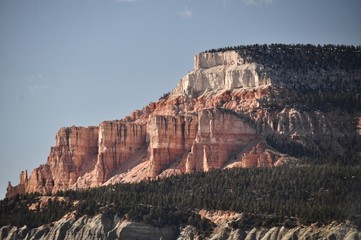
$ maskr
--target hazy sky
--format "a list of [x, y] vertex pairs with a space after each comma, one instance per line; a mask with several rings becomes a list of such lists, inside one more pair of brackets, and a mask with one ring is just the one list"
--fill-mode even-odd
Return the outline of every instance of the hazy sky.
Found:
[[21, 169], [28, 169], [29, 175], [33, 169], [46, 161], [58, 129], [64, 126], [79, 125], [83, 126], [97, 125], [104, 120], [120, 119], [150, 102], [156, 100], [164, 93], [173, 89], [181, 77], [193, 68], [193, 54], [209, 49], [229, 46], [259, 43], [302, 43], [323, 44], [328, 43], [361, 45], [361, 0], [355, 0], [0, 0], [0, 6], [0, 199], [4, 196], [8, 180], [17, 185]]

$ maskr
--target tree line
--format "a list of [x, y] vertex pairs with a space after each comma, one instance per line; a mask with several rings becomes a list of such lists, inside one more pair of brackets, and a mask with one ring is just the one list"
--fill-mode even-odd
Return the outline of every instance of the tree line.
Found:
[[256, 62], [264, 65], [267, 67], [279, 67], [302, 71], [310, 68], [321, 68], [325, 70], [334, 68], [349, 69], [361, 69], [361, 46], [345, 45], [337, 45], [329, 44], [323, 45], [301, 44], [255, 44], [253, 45], [243, 45], [207, 50], [206, 53], [223, 52], [231, 50], [237, 51], [246, 62]]
[[298, 166], [286, 166], [274, 168], [266, 168], [215, 170], [207, 173], [201, 172], [170, 177], [162, 180], [133, 183], [125, 183], [109, 186], [76, 191], [72, 190], [59, 192], [54, 196], [65, 197], [65, 201], [50, 200], [46, 207], [29, 210], [29, 204], [38, 202], [39, 194], [29, 194], [10, 199], [5, 199], [0, 202], [0, 226], [11, 224], [19, 226], [25, 225], [35, 227], [58, 219], [68, 212], [75, 211], [79, 217], [86, 214], [92, 216], [99, 213], [112, 214], [134, 221], [149, 223], [156, 226], [173, 225], [179, 226], [189, 224], [194, 226], [205, 233], [210, 232], [214, 226], [211, 222], [200, 217], [197, 211], [201, 209], [214, 210], [228, 210], [245, 213], [247, 217], [240, 222], [235, 222], [234, 226], [264, 226], [268, 227], [281, 225], [294, 226], [299, 223], [305, 224], [318, 223], [327, 224], [333, 221], [342, 222], [348, 220], [361, 228], [361, 165], [325, 164], [306, 164]]

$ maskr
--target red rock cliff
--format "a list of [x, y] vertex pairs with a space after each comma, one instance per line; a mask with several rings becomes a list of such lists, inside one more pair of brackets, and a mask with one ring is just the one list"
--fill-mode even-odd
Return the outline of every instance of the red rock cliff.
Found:
[[207, 171], [224, 167], [226, 163], [236, 159], [239, 152], [243, 150], [245, 146], [257, 138], [256, 130], [234, 113], [230, 111], [213, 109], [214, 110], [205, 110], [200, 112], [198, 116], [198, 132], [190, 153], [188, 154], [186, 164], [186, 172], [203, 171]]
[[[51, 148], [47, 162], [37, 168], [28, 176], [26, 170], [21, 173], [19, 185], [13, 186], [9, 183], [7, 196], [12, 196], [17, 193], [36, 192], [46, 193], [60, 190], [93, 187], [120, 182], [132, 182], [195, 171], [207, 171], [218, 168], [276, 166], [296, 161], [296, 158], [289, 156], [295, 153], [317, 154], [333, 151], [343, 155], [351, 149], [347, 146], [360, 146], [360, 113], [322, 111], [300, 107], [297, 101], [302, 97], [296, 91], [308, 84], [310, 90], [316, 84], [333, 81], [350, 82], [360, 78], [360, 71], [348, 75], [341, 68], [320, 76], [311, 68], [302, 72], [297, 72], [282, 68], [277, 70], [245, 58], [235, 51], [211, 53], [200, 53], [195, 56], [195, 67], [177, 85], [174, 90], [157, 102], [151, 103], [121, 120], [102, 122], [98, 127], [70, 127], [60, 129], [56, 136], [55, 146]], [[301, 86], [298, 79], [303, 79]]]
[[56, 141], [55, 146], [51, 148], [47, 163], [35, 169], [31, 174], [29, 178], [27, 178], [27, 174], [22, 173], [19, 186], [17, 187], [13, 187], [9, 184], [7, 196], [10, 196], [17, 193], [32, 192], [39, 192], [44, 193], [67, 189], [77, 181], [78, 177], [82, 176], [90, 170], [94, 168], [98, 152], [98, 127], [77, 127], [73, 126], [60, 129], [56, 135]]
[[95, 169], [93, 174], [93, 178], [96, 182], [92, 182], [92, 186], [99, 186], [111, 177], [118, 168], [130, 158], [144, 147], [146, 143], [146, 125], [142, 123], [129, 123], [121, 121], [108, 121], [100, 124], [99, 129], [99, 137], [98, 144], [99, 152]]
[[154, 178], [172, 164], [180, 165], [186, 153], [190, 152], [194, 139], [196, 138], [198, 121], [197, 116], [193, 115], [187, 116], [162, 116], [156, 115], [150, 119], [147, 126], [149, 139], [149, 146], [150, 162], [149, 177]]

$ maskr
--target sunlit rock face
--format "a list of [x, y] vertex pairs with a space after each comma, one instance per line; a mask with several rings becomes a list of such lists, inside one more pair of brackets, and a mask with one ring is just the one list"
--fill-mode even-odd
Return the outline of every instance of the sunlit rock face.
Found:
[[42, 192], [40, 193], [54, 192], [66, 189], [77, 181], [78, 177], [83, 175], [93, 169], [95, 165], [98, 151], [98, 127], [77, 127], [74, 126], [61, 128], [56, 135], [55, 140], [55, 146], [51, 148], [47, 162], [34, 170], [28, 178], [26, 171], [21, 174], [20, 184], [16, 187], [12, 187], [9, 183], [7, 195], [8, 197], [17, 193], [34, 192]]
[[266, 75], [260, 75], [257, 69], [258, 65], [255, 63], [244, 63], [244, 61], [236, 51], [228, 51], [222, 53], [218, 52], [214, 53], [201, 53], [196, 55], [194, 59], [195, 63], [194, 69], [190, 72], [178, 83], [177, 87], [173, 90], [173, 94], [183, 94], [192, 97], [201, 95], [207, 91], [221, 90], [223, 89], [228, 90], [245, 87], [257, 87], [267, 85], [271, 83], [271, 81]]
[[186, 164], [186, 172], [203, 171], [207, 171], [224, 167], [226, 163], [236, 159], [239, 152], [249, 143], [257, 137], [256, 130], [240, 118], [234, 113], [222, 110], [204, 110], [198, 114], [198, 132], [190, 153], [188, 154]]
[[197, 116], [162, 116], [156, 115], [150, 119], [147, 125], [149, 140], [149, 146], [148, 151], [150, 155], [150, 160], [151, 166], [149, 170], [149, 177], [155, 178], [155, 177], [172, 164], [178, 167], [183, 159], [185, 154], [189, 152], [197, 135], [198, 120]]
[[[285, 45], [278, 47], [265, 46], [234, 50], [205, 52], [196, 54], [194, 58], [194, 69], [184, 76], [172, 91], [155, 102], [150, 103], [142, 109], [136, 110], [121, 120], [105, 121], [94, 127], [62, 127], [56, 135], [55, 145], [51, 148], [47, 162], [32, 171], [30, 175], [25, 171], [21, 172], [20, 183], [16, 186], [8, 185], [7, 196], [13, 196], [18, 193], [37, 192], [46, 193], [61, 190], [93, 187], [120, 182], [134, 182], [185, 173], [223, 168], [277, 166], [297, 162], [300, 157], [332, 155], [361, 155], [361, 111], [348, 110], [354, 105], [360, 104], [361, 78], [361, 55], [355, 50], [345, 55], [343, 51], [335, 49], [298, 47]], [[346, 104], [336, 108], [329, 107], [333, 96]]]
[[98, 155], [96, 167], [96, 173], [97, 181], [96, 185], [100, 185], [110, 178], [114, 172], [133, 155], [142, 148], [142, 147], [146, 142], [146, 128], [145, 124], [140, 124], [117, 121], [108, 121], [100, 124], [99, 128], [98, 147]]

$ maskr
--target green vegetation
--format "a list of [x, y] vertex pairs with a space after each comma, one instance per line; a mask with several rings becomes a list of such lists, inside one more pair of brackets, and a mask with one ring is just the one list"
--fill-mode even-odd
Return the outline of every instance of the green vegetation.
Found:
[[5, 199], [0, 202], [0, 226], [9, 224], [21, 226], [25, 224], [34, 227], [59, 218], [67, 212], [76, 210], [79, 217], [85, 214], [92, 215], [100, 213], [116, 214], [121, 217], [136, 221], [144, 222], [159, 226], [170, 224], [181, 225], [190, 224], [208, 233], [214, 226], [208, 221], [202, 218], [196, 213], [198, 209], [221, 210], [229, 210], [246, 213], [245, 218], [240, 222], [234, 222], [238, 226], [268, 226], [283, 225], [292, 226], [298, 223], [308, 224], [316, 222], [326, 224], [335, 221], [342, 222], [348, 220], [361, 227], [361, 165], [357, 164], [352, 166], [334, 165], [327, 164], [319, 165], [306, 164], [301, 166], [270, 168], [217, 170], [207, 173], [203, 172], [172, 177], [157, 181], [143, 182], [135, 184], [121, 184], [85, 190], [60, 192], [55, 195], [65, 197], [65, 201], [50, 201], [47, 207], [28, 210], [27, 206], [36, 201], [38, 195], [33, 195], [18, 196], [14, 199]]
[[[348, 220], [361, 229], [361, 157], [355, 157], [361, 148], [358, 135], [337, 139], [338, 143], [345, 148], [347, 157], [334, 156], [331, 150], [325, 149], [329, 145], [322, 146], [322, 139], [315, 139], [315, 146], [306, 147], [285, 137], [271, 135], [266, 138], [268, 144], [279, 151], [298, 157], [311, 157], [303, 160], [303, 165], [268, 168], [217, 170], [206, 173], [202, 172], [171, 177], [155, 181], [146, 181], [134, 184], [121, 184], [85, 190], [59, 192], [51, 197], [45, 198], [37, 194], [17, 195], [16, 198], [0, 200], [0, 226], [9, 225], [36, 227], [59, 219], [67, 213], [75, 211], [78, 217], [88, 215], [92, 216], [101, 213], [116, 215], [121, 218], [148, 223], [155, 226], [174, 225], [192, 225], [205, 234], [209, 233], [214, 226], [210, 221], [201, 218], [198, 213], [199, 209], [216, 210], [228, 210], [245, 213], [243, 219], [231, 223], [233, 227], [282, 226], [291, 227], [301, 223], [306, 224], [316, 223], [327, 224], [333, 221], [343, 222]], [[273, 81], [284, 81], [278, 87], [276, 83], [274, 90], [260, 102], [262, 107], [273, 109], [282, 109], [287, 105], [303, 109], [318, 109], [324, 111], [339, 109], [353, 113], [361, 109], [361, 79], [358, 74], [361, 70], [361, 47], [325, 45], [324, 46], [271, 44], [265, 45], [239, 46], [208, 51], [213, 52], [236, 50], [246, 62], [256, 62], [265, 66], [257, 70], [261, 74], [269, 75]], [[327, 82], [308, 84], [327, 71], [337, 68], [338, 72]], [[251, 124], [253, 123], [247, 116], [225, 109], [218, 110], [233, 113]], [[292, 92], [296, 97], [288, 99], [282, 94]], [[167, 99], [170, 93], [165, 93], [160, 99]], [[329, 156], [319, 154], [324, 152], [330, 152]], [[315, 79], [308, 79], [313, 73]]]
[[171, 93], [169, 92], [165, 93], [157, 100], [160, 100], [167, 99]]
[[204, 52], [222, 52], [230, 50], [236, 50], [246, 62], [256, 62], [268, 67], [277, 69], [282, 68], [290, 69], [301, 72], [307, 71], [310, 69], [319, 68], [325, 70], [333, 69], [336, 68], [346, 70], [352, 70], [361, 69], [361, 46], [337, 45], [328, 44], [324, 45], [298, 44], [256, 44], [252, 45], [243, 45], [209, 50]]
[[290, 91], [294, 91], [294, 96], [299, 96], [287, 100], [270, 95], [268, 100], [264, 99], [261, 100], [261, 107], [270, 108], [282, 108], [286, 105], [293, 106], [302, 106], [310, 109], [326, 111], [331, 111], [337, 109], [342, 109], [349, 112], [361, 111], [361, 79], [360, 75], [361, 67], [361, 46], [331, 45], [332, 44], [324, 45], [298, 44], [294, 45], [278, 44], [262, 45], [254, 44], [256, 45], [239, 46], [216, 49], [213, 49], [205, 52], [223, 52], [229, 50], [233, 50], [237, 51], [246, 63], [257, 63], [262, 65], [257, 68], [259, 76], [267, 76], [271, 78], [273, 83], [285, 87]]
[[360, 111], [361, 109], [361, 96], [360, 92], [353, 92], [336, 93], [332, 92], [311, 92], [306, 94], [300, 99], [300, 103], [301, 103], [310, 108], [320, 110], [326, 112], [331, 111], [337, 109], [341, 109], [347, 111], [351, 113], [355, 111], [355, 110]]
[[[9, 225], [21, 226], [26, 225], [29, 227], [37, 227], [41, 225], [55, 221], [62, 217], [72, 208], [69, 201], [60, 201], [54, 197], [53, 201], [50, 197], [46, 202], [46, 206], [40, 207], [39, 199], [41, 196], [37, 193], [33, 193], [35, 194], [18, 195], [14, 198], [10, 199], [6, 198], [0, 201], [0, 226]], [[35, 210], [29, 210], [29, 207], [35, 204]]]

